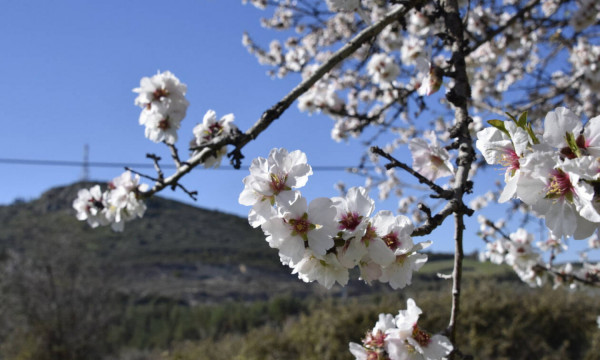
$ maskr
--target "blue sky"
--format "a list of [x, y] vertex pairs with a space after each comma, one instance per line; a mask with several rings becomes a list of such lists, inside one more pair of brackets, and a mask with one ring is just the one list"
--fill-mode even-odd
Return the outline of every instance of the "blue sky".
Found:
[[[1, 98], [0, 116], [5, 127], [5, 136], [0, 145], [0, 158], [82, 161], [85, 143], [89, 145], [89, 162], [150, 163], [145, 157], [145, 153], [156, 153], [170, 164], [165, 145], [152, 143], [144, 137], [144, 127], [138, 124], [140, 109], [133, 104], [136, 95], [132, 92], [143, 76], [152, 76], [158, 71], [170, 70], [188, 86], [187, 97], [191, 104], [179, 132], [179, 147], [183, 159], [187, 154], [187, 145], [192, 136], [192, 129], [210, 108], [220, 116], [233, 112], [238, 128], [246, 130], [270, 107], [295, 86], [298, 77], [281, 80], [266, 76], [267, 68], [260, 66], [241, 44], [242, 34], [246, 30], [260, 43], [267, 44], [275, 34], [260, 27], [259, 19], [263, 12], [238, 1], [173, 1], [168, 6], [158, 1], [95, 2], [67, 1], [48, 2], [26, 1], [4, 1], [0, 6], [0, 44], [5, 55], [0, 58]], [[362, 148], [357, 141], [338, 144], [331, 140], [330, 133], [333, 122], [326, 117], [301, 115], [294, 106], [256, 141], [244, 148], [245, 166], [256, 156], [267, 156], [271, 148], [303, 149], [312, 166], [357, 165]], [[28, 200], [37, 197], [50, 187], [73, 183], [81, 178], [82, 167], [28, 165], [0, 163], [3, 176], [0, 204], [9, 204], [17, 198]], [[198, 206], [244, 215], [249, 209], [236, 203], [246, 171], [198, 169], [182, 181], [186, 188], [199, 191]], [[309, 198], [338, 195], [332, 185], [342, 177], [349, 186], [363, 184], [362, 178], [338, 172], [315, 172], [303, 193]], [[91, 179], [106, 181], [120, 174], [123, 169], [91, 167]], [[186, 194], [167, 190], [160, 195], [190, 202]], [[153, 175], [152, 169], [139, 169]]]
[[[154, 75], [157, 71], [170, 70], [188, 85], [188, 96], [191, 106], [181, 128], [179, 146], [184, 157], [194, 127], [208, 109], [214, 109], [218, 116], [234, 113], [239, 128], [245, 130], [253, 124], [263, 111], [276, 102], [294, 86], [295, 80], [274, 80], [265, 75], [267, 69], [259, 65], [240, 43], [245, 29], [267, 44], [271, 34], [258, 26], [260, 11], [236, 1], [174, 1], [167, 6], [157, 1], [97, 2], [61, 1], [52, 3], [39, 1], [3, 1], [0, 17], [0, 44], [4, 51], [0, 73], [4, 85], [0, 90], [3, 106], [0, 114], [7, 129], [0, 147], [1, 158], [45, 159], [79, 161], [83, 158], [83, 145], [90, 144], [90, 162], [146, 163], [145, 153], [157, 153], [169, 161], [164, 145], [153, 143], [144, 138], [144, 128], [138, 124], [139, 109], [132, 104], [136, 94], [130, 90], [138, 86], [141, 77]], [[338, 146], [328, 137], [332, 122], [326, 118], [302, 116], [295, 107], [257, 141], [246, 147], [247, 164], [256, 156], [266, 156], [272, 147], [303, 148], [313, 165], [352, 165], [356, 163], [355, 151], [361, 147], [344, 144]], [[4, 177], [0, 203], [6, 204], [18, 197], [27, 199], [35, 197], [49, 187], [79, 180], [82, 168], [0, 164]], [[199, 170], [184, 180], [185, 185], [200, 192], [198, 205], [241, 214], [247, 211], [236, 203], [244, 172]], [[120, 169], [90, 168], [92, 179], [107, 180], [119, 174]], [[322, 190], [324, 196], [334, 195], [333, 186]], [[166, 193], [186, 201], [185, 195]], [[322, 174], [322, 179], [329, 179], [336, 174]]]
[[[143, 0], [88, 2], [73, 0], [53, 1], [11, 0], [0, 3], [0, 43], [4, 56], [0, 57], [1, 98], [0, 117], [5, 130], [0, 146], [0, 158], [82, 161], [85, 143], [90, 146], [89, 162], [150, 163], [145, 157], [145, 153], [156, 153], [169, 163], [169, 156], [164, 145], [152, 143], [144, 137], [144, 128], [137, 123], [140, 109], [133, 104], [135, 95], [132, 91], [142, 78], [168, 69], [187, 84], [190, 106], [179, 133], [179, 147], [184, 159], [193, 128], [210, 108], [220, 116], [233, 112], [238, 128], [246, 130], [271, 106], [293, 88], [299, 78], [272, 79], [265, 75], [267, 68], [260, 66], [241, 44], [242, 33], [247, 30], [257, 42], [266, 45], [275, 34], [259, 27], [260, 11], [237, 0], [209, 0], [164, 2]], [[295, 105], [244, 150], [247, 166], [253, 157], [264, 156], [275, 146], [306, 151], [311, 166], [356, 165], [362, 152], [360, 141], [336, 143], [329, 137], [333, 121], [323, 116], [309, 116], [299, 113]], [[9, 164], [0, 162], [1, 181], [0, 204], [8, 204], [18, 198], [27, 200], [35, 198], [50, 187], [69, 184], [81, 179], [82, 167]], [[236, 203], [246, 171], [198, 169], [183, 179], [185, 187], [200, 192], [195, 205], [245, 216], [249, 209]], [[363, 178], [341, 172], [316, 171], [302, 191], [307, 198], [338, 195], [332, 184], [342, 179], [349, 186], [363, 184]], [[434, 234], [435, 251], [453, 251], [451, 237], [440, 239], [438, 234], [448, 234], [453, 229], [449, 218], [446, 226]], [[107, 181], [121, 173], [123, 169], [91, 167], [89, 176], [95, 180]], [[191, 203], [184, 193], [167, 190], [160, 195]], [[396, 210], [396, 199], [377, 204], [376, 211], [384, 209]], [[484, 247], [479, 239], [467, 241], [467, 252]], [[152, 169], [139, 169], [152, 175]], [[472, 218], [470, 226], [478, 227]]]

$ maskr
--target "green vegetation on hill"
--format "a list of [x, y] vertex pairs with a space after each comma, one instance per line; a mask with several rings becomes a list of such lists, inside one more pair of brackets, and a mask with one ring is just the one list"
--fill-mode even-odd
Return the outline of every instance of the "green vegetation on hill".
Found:
[[[583, 293], [570, 293], [562, 290], [542, 289], [529, 289], [524, 286], [505, 283], [498, 284], [473, 278], [467, 282], [464, 292], [458, 338], [462, 353], [472, 355], [474, 359], [490, 359], [511, 360], [520, 359], [553, 360], [576, 359], [599, 360], [600, 330], [596, 327], [595, 319], [600, 310], [596, 297]], [[322, 360], [353, 360], [348, 350], [349, 341], [359, 342], [368, 330], [372, 328], [380, 312], [395, 314], [406, 306], [406, 297], [413, 296], [424, 311], [419, 323], [427, 330], [440, 331], [447, 325], [450, 296], [449, 291], [441, 294], [437, 291], [420, 291], [413, 294], [389, 294], [382, 296], [364, 296], [345, 300], [333, 299], [311, 302], [307, 310], [280, 323], [270, 323], [247, 331], [241, 327], [220, 337], [180, 342], [166, 352], [162, 351], [145, 354], [163, 360], [191, 360], [200, 359], [223, 360], [281, 360], [285, 359]]]

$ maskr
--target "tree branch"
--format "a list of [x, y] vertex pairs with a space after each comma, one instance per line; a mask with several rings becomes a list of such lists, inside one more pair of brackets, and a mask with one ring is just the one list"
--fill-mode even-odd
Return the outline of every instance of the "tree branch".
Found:
[[419, 183], [425, 184], [438, 194], [432, 197], [447, 199], [451, 199], [454, 193], [450, 190], [446, 190], [441, 187], [421, 174], [402, 162], [401, 162], [390, 155], [377, 146], [374, 146], [369, 149], [373, 153], [383, 157], [391, 162], [385, 166], [388, 170], [392, 168], [398, 167], [404, 170], [418, 179]]
[[[457, 323], [460, 311], [460, 301], [462, 272], [463, 250], [464, 215], [471, 215], [464, 209], [468, 209], [463, 202], [464, 193], [469, 191], [470, 185], [468, 178], [472, 163], [475, 159], [475, 154], [468, 126], [471, 121], [467, 110], [468, 102], [471, 97], [471, 91], [466, 70], [465, 54], [466, 44], [463, 24], [459, 14], [457, 0], [442, 0], [441, 5], [445, 24], [452, 46], [452, 54], [451, 63], [454, 68], [455, 85], [446, 94], [447, 100], [454, 106], [455, 114], [455, 124], [450, 130], [451, 137], [456, 139], [458, 146], [457, 170], [452, 188], [455, 196], [448, 205], [454, 203], [456, 208], [454, 213], [455, 223], [455, 253], [453, 274], [452, 307], [447, 331], [450, 341], [456, 346]], [[451, 352], [450, 358], [454, 359], [458, 356]]]
[[242, 148], [266, 129], [269, 125], [283, 114], [295, 100], [307, 91], [328, 72], [357, 50], [365, 43], [377, 35], [389, 24], [406, 15], [410, 9], [424, 4], [426, 0], [413, 0], [403, 5], [398, 7], [391, 11], [377, 22], [367, 27], [336, 52], [311, 75], [300, 83], [277, 103], [263, 113], [259, 120], [249, 129], [244, 133], [231, 134], [227, 137], [217, 139], [205, 145], [200, 149], [184, 163], [170, 176], [166, 178], [161, 182], [156, 182], [152, 188], [140, 195], [147, 198], [167, 187], [176, 185], [179, 179], [205, 160], [215, 150], [227, 145], [232, 145], [236, 148], [231, 152], [240, 156]]

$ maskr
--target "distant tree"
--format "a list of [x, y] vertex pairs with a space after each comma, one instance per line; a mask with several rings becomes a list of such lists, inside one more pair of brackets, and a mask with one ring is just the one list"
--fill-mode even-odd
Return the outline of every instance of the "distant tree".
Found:
[[29, 359], [63, 359], [68, 360], [99, 359], [111, 351], [107, 333], [109, 328], [118, 318], [119, 307], [116, 301], [116, 292], [110, 284], [108, 271], [87, 254], [82, 243], [66, 239], [56, 240], [50, 239], [22, 253], [10, 252], [1, 272], [1, 288], [2, 306], [0, 313], [1, 328], [0, 335], [3, 340], [3, 352], [8, 358]]

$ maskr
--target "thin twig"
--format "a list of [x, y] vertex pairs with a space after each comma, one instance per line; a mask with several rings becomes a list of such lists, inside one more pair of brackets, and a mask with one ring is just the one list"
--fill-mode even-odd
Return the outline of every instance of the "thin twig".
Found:
[[152, 181], [157, 182], [157, 183], [163, 181], [159, 178], [156, 178], [139, 172], [128, 167], [125, 167], [125, 170], [133, 173], [140, 176], [140, 177], [145, 178]]
[[575, 281], [588, 286], [596, 287], [600, 287], [600, 275], [594, 276], [591, 280], [583, 278], [573, 274], [568, 274], [560, 271], [553, 268], [548, 267], [538, 264], [533, 266], [533, 270], [537, 272], [541, 272], [542, 271], [547, 272], [561, 279], [563, 282], [568, 283]]
[[170, 150], [172, 158], [176, 166], [176, 168], [180, 168], [181, 166], [181, 162], [179, 157], [177, 147], [176, 149], [175, 145], [166, 143]]
[[158, 180], [161, 181], [164, 179], [164, 174], [159, 164], [159, 162], [161, 159], [161, 157], [157, 156], [158, 155], [148, 153], [147, 155], [146, 153], [146, 157], [152, 159], [154, 164], [154, 167], [156, 171], [158, 176]]
[[370, 148], [371, 152], [387, 159], [391, 163], [384, 165], [388, 170], [392, 168], [398, 167], [404, 170], [418, 179], [419, 183], [425, 184], [437, 193], [436, 198], [451, 199], [453, 195], [452, 191], [444, 189], [427, 178], [407, 165], [391, 156], [391, 155], [384, 151], [380, 148], [376, 146]]
[[[198, 200], [197, 199], [198, 192], [189, 190], [184, 186], [178, 182], [169, 185], [173, 191], [178, 188], [185, 192], [188, 196], [194, 200]], [[125, 170], [130, 171], [135, 174], [147, 179], [153, 181], [158, 184], [159, 183], [164, 184], [164, 179], [160, 178], [161, 174], [159, 174], [159, 178], [155, 178], [151, 176], [141, 173], [132, 169], [128, 167], [125, 167]], [[145, 197], [146, 192], [139, 192], [140, 197]]]

